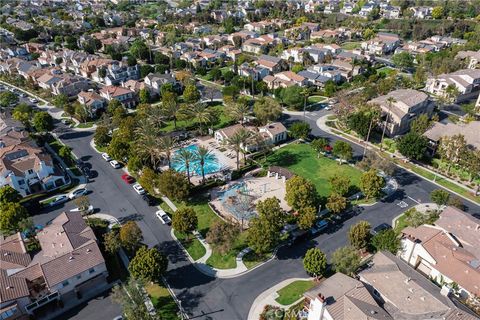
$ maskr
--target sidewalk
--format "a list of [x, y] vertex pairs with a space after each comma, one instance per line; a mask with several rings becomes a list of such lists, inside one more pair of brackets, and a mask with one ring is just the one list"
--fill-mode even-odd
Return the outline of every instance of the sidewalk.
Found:
[[[474, 200], [466, 197], [440, 184], [435, 181], [437, 177], [447, 181], [456, 185], [464, 189], [468, 192], [475, 194], [475, 190], [473, 190], [462, 184], [454, 180], [432, 170], [424, 166], [419, 166], [413, 162], [409, 162], [413, 165], [434, 175], [435, 175], [435, 179], [433, 180], [427, 178], [402, 165], [395, 163], [395, 165], [407, 171], [420, 177], [425, 180], [430, 182], [468, 201], [473, 202], [479, 204]], [[336, 136], [347, 140], [360, 146], [365, 147], [369, 150], [379, 150], [380, 148], [368, 142], [368, 143], [358, 138], [344, 132], [341, 132], [341, 135], [334, 131], [341, 131], [339, 130], [333, 129], [326, 124], [327, 121], [333, 121], [328, 119], [328, 114], [317, 119], [316, 123], [319, 128], [323, 131]], [[385, 150], [382, 151], [386, 153], [393, 157], [398, 157], [398, 156]]]
[[283, 281], [268, 289], [260, 294], [253, 302], [248, 315], [248, 320], [258, 320], [265, 306], [268, 305], [276, 306], [281, 308], [288, 309], [289, 307], [298, 303], [298, 300], [290, 305], [286, 306], [280, 304], [275, 301], [276, 297], [276, 292], [286, 286], [293, 282], [300, 280], [311, 280], [314, 278], [291, 278]]

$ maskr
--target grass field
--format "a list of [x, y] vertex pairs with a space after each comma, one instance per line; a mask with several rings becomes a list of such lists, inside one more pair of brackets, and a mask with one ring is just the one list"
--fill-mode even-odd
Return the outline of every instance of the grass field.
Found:
[[178, 308], [175, 302], [166, 288], [157, 284], [153, 283], [146, 285], [145, 289], [150, 297], [155, 308], [157, 312], [161, 319], [180, 319], [177, 314], [178, 312]]
[[325, 102], [328, 98], [323, 96], [319, 96], [318, 95], [314, 96], [309, 96], [307, 100], [308, 104], [314, 104], [322, 102]]
[[394, 72], [396, 70], [390, 67], [383, 67], [379, 69], [377, 69], [377, 74], [385, 74], [385, 76], [387, 76]]
[[88, 122], [84, 123], [80, 123], [75, 127], [78, 128], [89, 128], [93, 127], [94, 123], [95, 122]]
[[361, 42], [344, 42], [341, 46], [342, 49], [347, 50], [352, 50], [357, 49], [361, 47]]
[[271, 258], [272, 255], [270, 254], [263, 255], [259, 255], [252, 251], [251, 251], [244, 255], [242, 260], [248, 270]]
[[318, 157], [315, 151], [308, 144], [291, 144], [278, 150], [267, 159], [267, 165], [275, 165], [287, 168], [294, 173], [307, 179], [314, 183], [320, 195], [324, 197], [330, 195], [330, 189], [329, 178], [337, 174], [343, 175], [349, 177], [353, 188], [358, 188], [362, 172], [358, 169], [347, 165], [339, 165], [338, 162], [323, 156]]
[[175, 235], [182, 245], [187, 251], [194, 261], [198, 260], [206, 254], [206, 250], [204, 246], [201, 244], [199, 240], [192, 236], [188, 240], [186, 235], [182, 233], [175, 231], [174, 230]]
[[299, 280], [293, 282], [290, 284], [277, 291], [278, 296], [275, 301], [282, 305], [289, 305], [295, 302], [301, 298], [304, 292], [305, 292], [312, 288], [316, 284], [310, 280]]

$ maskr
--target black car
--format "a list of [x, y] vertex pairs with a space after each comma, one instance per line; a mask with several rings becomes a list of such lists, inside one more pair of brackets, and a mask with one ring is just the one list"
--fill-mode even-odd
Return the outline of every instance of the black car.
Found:
[[142, 199], [150, 206], [154, 206], [156, 203], [155, 199], [151, 196], [147, 194], [143, 194], [145, 195], [142, 195]]
[[374, 228], [373, 228], [372, 232], [374, 235], [382, 231], [389, 230], [387, 229], [392, 229], [392, 228], [389, 224], [385, 223], [383, 223], [379, 225]]

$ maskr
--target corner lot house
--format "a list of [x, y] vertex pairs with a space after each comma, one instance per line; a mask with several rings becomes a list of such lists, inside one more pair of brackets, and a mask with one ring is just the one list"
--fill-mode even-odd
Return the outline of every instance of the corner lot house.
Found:
[[305, 301], [305, 308], [308, 315], [306, 320], [325, 320], [364, 319], [370, 319], [371, 315], [375, 315], [375, 319], [391, 320], [393, 318], [382, 308], [378, 304], [368, 291], [363, 283], [341, 273], [336, 273], [317, 286], [304, 293]]
[[458, 293], [464, 297], [473, 296], [480, 296], [480, 220], [454, 207], [447, 207], [441, 214], [435, 225], [423, 225], [416, 228], [408, 227], [402, 230], [402, 243], [403, 247], [401, 258], [425, 275], [440, 284], [456, 282], [460, 289]]
[[424, 134], [429, 140], [429, 144], [432, 154], [435, 153], [437, 147], [442, 137], [448, 136], [449, 137], [454, 136], [459, 134], [463, 135], [469, 147], [480, 150], [480, 121], [472, 121], [468, 123], [452, 123], [450, 122], [446, 123], [436, 122], [434, 126], [425, 132]]
[[458, 91], [458, 96], [453, 97], [455, 102], [460, 102], [476, 98], [480, 92], [480, 69], [463, 69], [448, 74], [444, 74], [428, 79], [426, 85], [425, 90], [430, 93], [441, 96], [448, 96], [449, 90], [447, 90], [448, 86], [453, 87]]
[[100, 96], [104, 98], [108, 101], [115, 99], [122, 103], [126, 108], [132, 108], [136, 106], [137, 102], [136, 96], [134, 92], [129, 89], [121, 87], [113, 86], [104, 86], [100, 91]]
[[[387, 124], [386, 132], [389, 136], [393, 136], [407, 132], [409, 130], [411, 122], [421, 114], [431, 114], [433, 110], [433, 104], [429, 101], [428, 97], [425, 93], [411, 89], [401, 89], [390, 92], [386, 95], [378, 97], [369, 101], [369, 103], [379, 105], [382, 111], [383, 116], [386, 116]], [[389, 98], [393, 98], [394, 99], [390, 106]]]
[[471, 311], [452, 298], [448, 290], [441, 290], [428, 279], [416, 271], [401, 259], [388, 252], [379, 252], [374, 255], [370, 266], [358, 274], [359, 280], [364, 283], [373, 296], [379, 301], [383, 302], [383, 308], [391, 315], [393, 319], [427, 319], [470, 320], [478, 319]]
[[398, 35], [390, 33], [383, 33], [379, 32], [376, 37], [368, 41], [362, 42], [361, 47], [365, 52], [365, 53], [377, 55], [382, 55], [387, 54], [394, 51], [398, 47], [400, 43], [400, 39]]
[[0, 306], [2, 319], [26, 319], [30, 316], [35, 317], [38, 312], [61, 312], [57, 306], [58, 302], [62, 301], [64, 305], [74, 306], [107, 288], [106, 278], [108, 274], [104, 259], [97, 244], [95, 236], [91, 228], [87, 226], [80, 213], [62, 213], [36, 235], [42, 249], [32, 256], [27, 250], [20, 232], [9, 237], [0, 236], [0, 284]]

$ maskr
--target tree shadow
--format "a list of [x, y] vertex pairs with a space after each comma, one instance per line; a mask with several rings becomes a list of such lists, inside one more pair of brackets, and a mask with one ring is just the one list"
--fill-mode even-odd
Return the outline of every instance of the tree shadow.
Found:
[[211, 282], [215, 280], [216, 278], [206, 275], [198, 270], [193, 264], [189, 263], [167, 271], [166, 277], [170, 286], [175, 289], [186, 289], [206, 284]]
[[143, 220], [143, 215], [136, 213], [121, 217], [118, 218], [118, 219], [121, 224], [123, 224], [129, 221], [139, 221]]
[[187, 256], [184, 252], [179, 246], [177, 242], [173, 240], [169, 240], [171, 241], [166, 241], [162, 242], [155, 246], [158, 250], [166, 254], [171, 264], [176, 264], [180, 262], [184, 262], [188, 260]]
[[299, 154], [291, 153], [293, 152], [282, 150], [284, 151], [277, 152], [272, 154], [268, 159], [268, 163], [274, 165], [280, 166], [283, 167], [287, 167], [295, 164], [299, 162], [300, 159]]
[[197, 290], [188, 290], [186, 289], [184, 290], [178, 294], [176, 294], [177, 297], [181, 302], [182, 309], [188, 314], [193, 317], [193, 312], [199, 305], [203, 296], [203, 294]]
[[76, 139], [81, 138], [88, 137], [93, 135], [93, 132], [85, 131], [71, 131], [60, 135], [59, 138], [63, 140]]

